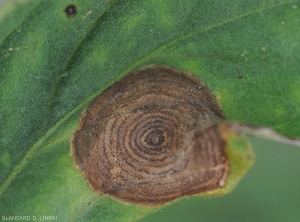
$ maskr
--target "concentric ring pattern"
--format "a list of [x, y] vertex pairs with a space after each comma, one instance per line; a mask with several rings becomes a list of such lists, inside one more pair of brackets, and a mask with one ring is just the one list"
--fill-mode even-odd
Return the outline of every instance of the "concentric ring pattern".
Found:
[[215, 125], [224, 118], [215, 98], [203, 84], [200, 80], [187, 73], [164, 66], [152, 66], [131, 73], [110, 87], [95, 99], [87, 108], [80, 122], [78, 129], [73, 138], [73, 154], [76, 166], [82, 171], [92, 189], [103, 194], [108, 194], [120, 200], [143, 205], [152, 205], [163, 204], [186, 195], [190, 195], [216, 189], [225, 185], [226, 180], [229, 169], [229, 165], [224, 148], [225, 143]]

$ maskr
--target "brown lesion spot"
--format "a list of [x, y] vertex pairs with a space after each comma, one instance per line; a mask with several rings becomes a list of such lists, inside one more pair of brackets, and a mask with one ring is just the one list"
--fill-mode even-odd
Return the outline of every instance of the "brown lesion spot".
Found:
[[230, 166], [225, 150], [226, 145], [220, 134], [217, 124], [225, 119], [215, 97], [199, 79], [186, 72], [178, 70], [165, 66], [151, 66], [131, 73], [111, 86], [95, 99], [88, 107], [81, 118], [77, 132], [73, 135], [72, 145], [74, 161], [78, 169], [82, 171], [92, 189], [102, 194], [107, 194], [122, 201], [143, 205], [153, 206], [163, 204], [187, 195], [192, 195], [221, 188], [225, 186]]
[[66, 10], [64, 10], [67, 16], [71, 18], [72, 17], [76, 15], [77, 11], [77, 9], [75, 5], [73, 4], [69, 5], [64, 9]]

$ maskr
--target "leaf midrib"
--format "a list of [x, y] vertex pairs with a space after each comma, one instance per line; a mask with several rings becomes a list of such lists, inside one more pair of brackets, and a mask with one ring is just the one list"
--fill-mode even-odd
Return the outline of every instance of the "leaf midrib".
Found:
[[[114, 82], [122, 77], [127, 73], [132, 70], [137, 66], [142, 63], [148, 59], [156, 53], [174, 44], [198, 34], [202, 33], [206, 31], [223, 25], [258, 12], [284, 5], [292, 3], [299, 2], [299, 0], [295, 0], [293, 1], [289, 1], [267, 5], [261, 6], [248, 11], [228, 18], [192, 32], [188, 33], [178, 36], [159, 46], [155, 49], [137, 59], [137, 60], [128, 66], [113, 78], [109, 82], [89, 96], [80, 103], [73, 109], [70, 111], [45, 133], [37, 142], [30, 147], [24, 156], [21, 160], [13, 169], [8, 175], [0, 188], [0, 197], [5, 190], [21, 170], [27, 163], [29, 159], [33, 157], [37, 148], [48, 138], [66, 121], [74, 114], [81, 109], [82, 109], [94, 98], [106, 88]], [[83, 36], [78, 42], [73, 52], [67, 61], [65, 68], [66, 68], [73, 57], [75, 53], [80, 47], [86, 36], [91, 31], [93, 26], [107, 11], [107, 8], [91, 25], [89, 29], [85, 32]], [[57, 82], [53, 90], [49, 99], [47, 112], [45, 115], [44, 121], [47, 121], [47, 116], [49, 115], [50, 107], [52, 103], [54, 96], [59, 84], [61, 77], [60, 77]], [[107, 7], [109, 7], [113, 4], [111, 4]]]

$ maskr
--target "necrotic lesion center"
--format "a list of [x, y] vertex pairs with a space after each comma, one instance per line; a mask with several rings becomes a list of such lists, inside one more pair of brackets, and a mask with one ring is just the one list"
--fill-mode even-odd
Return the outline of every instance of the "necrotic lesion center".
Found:
[[164, 136], [164, 132], [161, 130], [154, 130], [150, 132], [146, 137], [144, 142], [149, 146], [151, 147], [158, 148], [163, 144], [165, 140]]

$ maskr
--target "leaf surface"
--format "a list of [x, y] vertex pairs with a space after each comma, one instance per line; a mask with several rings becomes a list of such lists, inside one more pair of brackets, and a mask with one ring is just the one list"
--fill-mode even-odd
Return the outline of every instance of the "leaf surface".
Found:
[[[289, 137], [300, 137], [300, 61], [300, 9], [298, 0], [234, 1], [230, 0], [198, 1], [189, 0], [185, 1], [174, 0], [162, 1], [147, 0], [133, 1], [86, 1], [80, 0], [66, 1], [34, 1], [24, 4], [14, 11], [15, 20], [11, 19], [12, 25], [4, 21], [8, 16], [1, 17], [0, 54], [0, 133], [1, 137], [0, 144], [0, 209], [4, 209], [3, 215], [14, 215], [16, 211], [21, 215], [56, 215], [62, 220], [78, 221], [100, 217], [108, 221], [115, 219], [133, 220], [156, 209], [124, 205], [94, 193], [89, 189], [82, 175], [74, 168], [70, 152], [70, 139], [75, 131], [81, 114], [88, 104], [100, 93], [113, 83], [130, 72], [150, 64], [163, 64], [179, 69], [186, 70], [199, 77], [217, 97], [228, 120], [269, 127]], [[73, 17], [68, 17], [64, 9], [71, 4], [75, 4], [77, 12]]]

